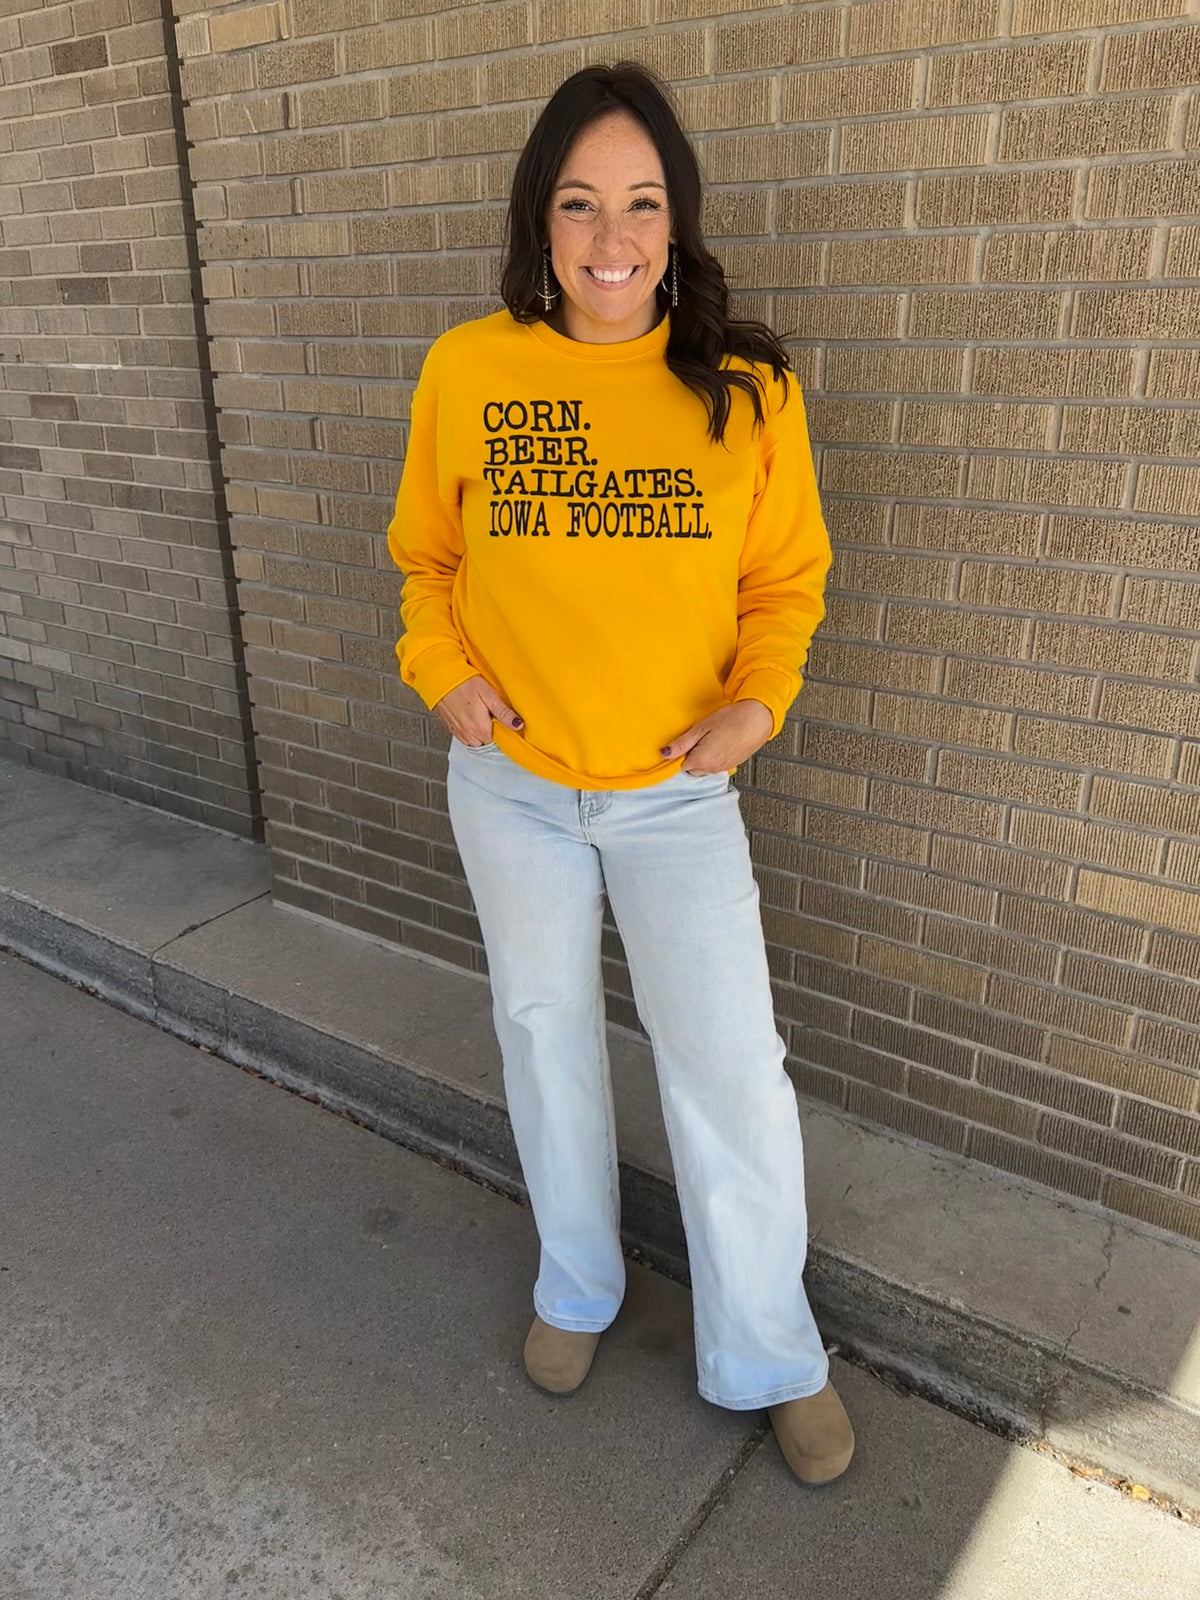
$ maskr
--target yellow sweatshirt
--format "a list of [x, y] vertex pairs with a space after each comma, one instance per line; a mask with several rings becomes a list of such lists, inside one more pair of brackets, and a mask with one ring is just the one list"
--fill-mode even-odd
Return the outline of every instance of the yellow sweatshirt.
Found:
[[667, 319], [641, 338], [613, 344], [575, 342], [542, 323], [518, 324], [506, 310], [455, 328], [437, 339], [426, 359], [413, 402], [409, 445], [388, 539], [392, 557], [406, 576], [401, 605], [400, 674], [429, 707], [474, 674], [482, 674], [526, 723], [520, 734], [494, 722], [494, 738], [505, 753], [533, 773], [578, 789], [626, 789], [654, 784], [678, 772], [683, 759], [663, 760], [660, 749], [725, 703], [754, 698], [769, 707], [778, 733], [824, 607], [823, 590], [832, 555], [819, 501], [800, 388], [788, 373], [789, 399], [766, 369], [767, 419], [756, 431], [749, 397], [736, 392], [723, 445], [708, 441], [706, 406], [666, 367]]

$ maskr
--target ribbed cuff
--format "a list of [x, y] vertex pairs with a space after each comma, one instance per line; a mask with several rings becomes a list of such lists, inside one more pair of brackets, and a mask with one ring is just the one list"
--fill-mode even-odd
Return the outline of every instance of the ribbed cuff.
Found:
[[739, 684], [736, 690], [730, 697], [733, 702], [749, 699], [756, 700], [767, 706], [773, 718], [772, 739], [782, 730], [785, 713], [795, 697], [797, 685], [794, 677], [781, 670], [770, 668], [760, 668], [749, 673]]
[[444, 643], [428, 646], [409, 661], [404, 652], [404, 639], [397, 648], [401, 666], [401, 676], [415, 691], [428, 708], [432, 709], [450, 691], [477, 674], [461, 649], [454, 644]]

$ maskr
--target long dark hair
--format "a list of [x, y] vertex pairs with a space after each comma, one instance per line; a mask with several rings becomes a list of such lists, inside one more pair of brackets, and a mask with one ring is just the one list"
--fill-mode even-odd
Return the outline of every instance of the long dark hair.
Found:
[[[677, 251], [678, 305], [672, 308], [666, 358], [670, 370], [706, 403], [710, 438], [722, 442], [735, 389], [749, 394], [757, 425], [764, 421], [764, 389], [760, 373], [726, 366], [723, 358], [734, 355], [769, 368], [781, 383], [791, 363], [777, 336], [762, 322], [734, 319], [729, 314], [729, 292], [722, 266], [705, 245], [701, 231], [701, 179], [695, 154], [680, 124], [667, 87], [653, 72], [637, 62], [621, 61], [612, 66], [593, 65], [571, 75], [548, 100], [515, 166], [509, 209], [500, 294], [515, 320], [529, 324], [545, 315], [538, 291], [542, 280], [544, 228], [555, 181], [565, 156], [579, 133], [596, 118], [624, 110], [642, 123], [657, 149], [664, 171]], [[660, 314], [669, 308], [670, 296], [660, 283], [656, 292]]]

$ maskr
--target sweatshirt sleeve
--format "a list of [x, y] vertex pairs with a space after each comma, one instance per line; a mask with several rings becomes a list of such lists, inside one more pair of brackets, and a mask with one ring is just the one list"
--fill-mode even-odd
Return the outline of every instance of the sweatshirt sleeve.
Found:
[[439, 400], [436, 361], [430, 352], [413, 398], [407, 451], [393, 516], [387, 531], [389, 553], [405, 576], [400, 608], [403, 633], [396, 647], [401, 678], [430, 709], [448, 692], [477, 673], [465, 653], [453, 620], [451, 596], [465, 547], [457, 486], [440, 481], [437, 454]]
[[[739, 566], [737, 651], [725, 688], [728, 700], [757, 699], [768, 707], [773, 717], [772, 737], [780, 732], [786, 711], [800, 689], [804, 664], [814, 632], [825, 614], [824, 589], [833, 554], [821, 510], [801, 388], [789, 373], [787, 402], [769, 412], [760, 437], [761, 454], [756, 492]], [[775, 399], [768, 379], [768, 398]]]

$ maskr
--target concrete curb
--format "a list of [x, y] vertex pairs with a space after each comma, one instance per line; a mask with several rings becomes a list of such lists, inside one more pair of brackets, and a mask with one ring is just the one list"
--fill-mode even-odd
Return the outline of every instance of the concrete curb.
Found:
[[[1015, 1438], [1036, 1442], [1120, 1480], [1133, 1480], [1187, 1509], [1200, 1511], [1200, 1411], [1103, 1363], [1079, 1359], [1069, 1349], [950, 1297], [894, 1280], [878, 1269], [814, 1239], [806, 1278], [825, 1335], [842, 1353], [901, 1380], [924, 1396]], [[387, 1055], [205, 979], [171, 960], [172, 939], [158, 951], [145, 952], [19, 892], [0, 889], [0, 945], [189, 1042], [258, 1072], [422, 1154], [446, 1161], [517, 1199], [525, 1197], [514, 1145], [503, 1105], [439, 1078], [420, 1060]], [[621, 1169], [625, 1239], [650, 1263], [686, 1282], [684, 1237], [672, 1184], [653, 1170], [623, 1160]]]

